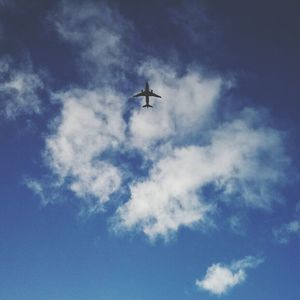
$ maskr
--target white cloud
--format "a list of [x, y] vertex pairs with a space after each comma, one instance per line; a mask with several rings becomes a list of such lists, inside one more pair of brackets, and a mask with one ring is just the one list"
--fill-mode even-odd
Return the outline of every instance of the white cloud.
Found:
[[[165, 103], [157, 103], [152, 110], [134, 110], [127, 125], [123, 117], [124, 105], [123, 96], [107, 88], [88, 90], [73, 89], [56, 96], [64, 103], [61, 115], [53, 134], [47, 138], [47, 156], [52, 170], [64, 184], [80, 198], [85, 199], [91, 212], [97, 212], [113, 193], [121, 188], [123, 174], [128, 171], [116, 165], [105, 156], [107, 152], [118, 154], [129, 151], [140, 151], [145, 160], [150, 160], [152, 165], [148, 178], [128, 183], [130, 192], [129, 200], [117, 208], [113, 223], [116, 230], [128, 231], [133, 230], [141, 231], [152, 240], [161, 237], [167, 239], [182, 226], [190, 228], [211, 223], [209, 217], [220, 200], [230, 204], [234, 202], [242, 206], [249, 206], [266, 209], [270, 209], [274, 201], [279, 201], [274, 187], [283, 181], [282, 173], [288, 161], [284, 153], [281, 133], [264, 125], [263, 118], [256, 110], [244, 109], [239, 115], [235, 115], [231, 121], [214, 123], [214, 114], [223, 83], [220, 78], [205, 78], [201, 73], [190, 70], [180, 77], [171, 67], [161, 65], [158, 69], [158, 62], [152, 60], [139, 69], [140, 74], [150, 78], [152, 85], [164, 98]], [[213, 185], [215, 192], [210, 198], [203, 192], [207, 185]]]
[[102, 206], [100, 204], [109, 200], [109, 196], [120, 187], [122, 179], [119, 169], [111, 163], [101, 158], [104, 152], [118, 149], [119, 145], [123, 141], [125, 125], [122, 116], [122, 109], [121, 96], [109, 90], [82, 90], [77, 89], [57, 94], [56, 97], [62, 101], [63, 107], [60, 120], [58, 120], [53, 134], [47, 138], [47, 156], [49, 164], [54, 173], [79, 197], [88, 199], [92, 198], [96, 198], [96, 202], [92, 202], [91, 210], [96, 210]]
[[227, 293], [231, 289], [238, 284], [242, 283], [246, 278], [246, 270], [250, 268], [255, 268], [264, 261], [262, 258], [257, 258], [252, 256], [248, 256], [243, 259], [234, 262], [228, 266], [219, 263], [211, 265], [207, 270], [206, 274], [202, 280], [196, 279], [196, 286], [200, 289], [205, 290], [213, 294], [217, 295], [221, 295]]
[[236, 201], [240, 200], [247, 205], [267, 209], [271, 208], [272, 203], [282, 201], [276, 192], [276, 185], [281, 185], [284, 181], [283, 172], [290, 161], [285, 154], [282, 139], [281, 133], [269, 127], [265, 126], [261, 122], [259, 113], [254, 110], [246, 109], [241, 114], [240, 118], [236, 119], [229, 123], [224, 124], [212, 134], [212, 142], [214, 155], [220, 158], [220, 162], [217, 167], [224, 170], [228, 170], [227, 176], [223, 176], [216, 179], [216, 184], [222, 193], [222, 198], [227, 201]]
[[[186, 68], [185, 72], [176, 72], [175, 68], [155, 59], [148, 58], [142, 65], [137, 58], [134, 70], [128, 60], [139, 57], [131, 43], [133, 31], [130, 24], [117, 11], [103, 4], [85, 3], [62, 1], [52, 19], [55, 27], [61, 38], [71, 44], [80, 58], [80, 68], [84, 67], [92, 76], [88, 77], [90, 89], [74, 89], [58, 95], [64, 105], [52, 135], [47, 138], [47, 155], [51, 169], [66, 186], [82, 199], [93, 198], [97, 201], [91, 201], [91, 211], [96, 211], [122, 186], [122, 177], [129, 171], [122, 168], [122, 164], [117, 166], [106, 156], [117, 155], [121, 150], [125, 156], [131, 151], [139, 152], [151, 167], [147, 178], [127, 182], [130, 192], [129, 200], [117, 208], [114, 224], [116, 230], [140, 230], [152, 240], [160, 236], [166, 239], [182, 226], [191, 227], [207, 224], [208, 218], [220, 201], [265, 209], [271, 208], [273, 203], [280, 200], [274, 188], [283, 182], [282, 172], [288, 163], [284, 150], [281, 133], [265, 125], [263, 118], [257, 110], [246, 109], [235, 115], [229, 113], [231, 120], [224, 121], [223, 116], [215, 118], [220, 104], [223, 87], [230, 84], [217, 76], [209, 77], [196, 66]], [[137, 72], [140, 77], [150, 81], [150, 87], [164, 98], [150, 100], [154, 102], [153, 110], [134, 109], [126, 114], [127, 124], [123, 118], [123, 113], [126, 97], [111, 90], [123, 89], [123, 85], [114, 85], [119, 78], [124, 78], [129, 73]], [[204, 192], [207, 185], [213, 186], [214, 193], [208, 197]], [[129, 157], [125, 157], [126, 164], [134, 164]], [[126, 79], [127, 89], [131, 86]], [[131, 174], [130, 179], [137, 175]]]
[[211, 207], [200, 200], [196, 192], [200, 182], [206, 180], [206, 173], [211, 171], [206, 169], [199, 173], [199, 165], [204, 157], [203, 150], [194, 146], [181, 149], [176, 149], [173, 154], [159, 161], [151, 171], [148, 180], [136, 183], [131, 186], [131, 199], [117, 210], [119, 226], [127, 229], [131, 229], [137, 227], [152, 239], [160, 235], [166, 237], [171, 233], [175, 231], [181, 226], [191, 226], [200, 221], [204, 220], [207, 211], [211, 210]]
[[232, 272], [228, 267], [221, 266], [220, 264], [215, 264], [208, 268], [207, 272], [203, 280], [199, 281], [198, 279], [195, 284], [200, 288], [209, 291], [214, 294], [222, 294], [226, 292], [233, 287], [238, 284], [245, 280], [245, 273], [242, 269], [236, 272]]
[[[163, 157], [153, 164], [148, 179], [130, 184], [131, 196], [128, 202], [117, 209], [116, 227], [128, 230], [136, 229], [141, 230], [151, 239], [161, 236], [167, 239], [169, 234], [177, 231], [180, 226], [192, 227], [206, 220], [206, 216], [216, 202], [216, 197], [230, 203], [234, 200], [246, 205], [262, 208], [269, 208], [277, 198], [272, 196], [272, 189], [281, 179], [281, 169], [285, 162], [285, 158], [281, 151], [281, 141], [278, 132], [267, 127], [255, 128], [252, 118], [248, 117], [254, 112], [243, 112], [240, 118], [225, 124], [211, 132], [210, 142], [202, 146], [196, 145], [174, 148]], [[217, 193], [209, 199], [202, 191], [209, 184], [214, 184]]]
[[2, 114], [8, 119], [14, 119], [21, 115], [37, 114], [41, 113], [41, 106], [42, 104], [40, 99], [38, 93], [43, 87], [43, 83], [38, 74], [34, 72], [30, 61], [28, 60], [22, 65], [16, 66], [12, 59], [7, 56], [0, 59], [0, 91], [2, 103], [1, 106]]
[[287, 244], [293, 236], [300, 236], [300, 221], [296, 219], [289, 222], [290, 223], [283, 224], [278, 228], [273, 230], [273, 235], [276, 241], [281, 244]]

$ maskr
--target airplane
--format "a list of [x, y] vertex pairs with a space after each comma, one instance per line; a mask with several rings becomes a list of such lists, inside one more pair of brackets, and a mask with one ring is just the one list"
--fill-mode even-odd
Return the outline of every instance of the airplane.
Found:
[[146, 104], [142, 106], [146, 108], [153, 107], [153, 106], [149, 104], [149, 97], [155, 97], [160, 98], [162, 97], [158, 95], [154, 93], [153, 94], [153, 90], [149, 90], [149, 86], [148, 82], [146, 82], [145, 89], [146, 90], [141, 90], [141, 92], [133, 96], [133, 97], [137, 97], [144, 96], [146, 97]]

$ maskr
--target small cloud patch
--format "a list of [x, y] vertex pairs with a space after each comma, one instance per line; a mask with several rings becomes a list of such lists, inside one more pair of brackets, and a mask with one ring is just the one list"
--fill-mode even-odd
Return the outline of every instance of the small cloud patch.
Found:
[[255, 268], [264, 261], [262, 258], [257, 258], [252, 256], [248, 256], [240, 260], [234, 262], [228, 266], [220, 263], [214, 264], [208, 268], [206, 274], [202, 280], [196, 279], [196, 285], [199, 289], [204, 290], [216, 295], [221, 295], [226, 293], [230, 290], [235, 286], [245, 281], [246, 277], [246, 270], [250, 268]]

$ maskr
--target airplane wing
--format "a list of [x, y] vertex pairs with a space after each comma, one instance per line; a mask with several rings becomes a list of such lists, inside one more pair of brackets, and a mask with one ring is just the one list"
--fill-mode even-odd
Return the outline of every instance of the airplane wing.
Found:
[[151, 93], [150, 91], [149, 96], [158, 97], [156, 98], [160, 98], [162, 97], [152, 92]]
[[139, 93], [135, 95], [132, 96], [135, 97], [146, 96], [146, 93], [144, 91]]

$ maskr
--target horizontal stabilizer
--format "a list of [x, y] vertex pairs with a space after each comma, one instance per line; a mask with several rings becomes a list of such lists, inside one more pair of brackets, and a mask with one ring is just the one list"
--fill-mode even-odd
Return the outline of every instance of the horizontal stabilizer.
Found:
[[144, 106], [143, 104], [143, 107], [147, 107], [147, 108], [151, 107], [152, 109], [153, 106], [149, 104], [145, 104]]

